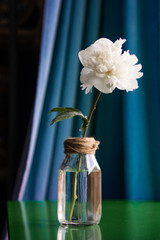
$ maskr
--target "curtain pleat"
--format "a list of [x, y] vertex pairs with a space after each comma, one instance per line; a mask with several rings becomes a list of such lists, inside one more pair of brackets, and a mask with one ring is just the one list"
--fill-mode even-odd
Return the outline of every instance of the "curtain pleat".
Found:
[[[89, 0], [87, 6], [85, 20], [85, 24], [83, 32], [83, 40], [81, 45], [81, 49], [84, 49], [90, 45], [95, 41], [96, 41], [99, 36], [100, 31], [101, 15], [102, 2], [98, 0]], [[80, 91], [80, 86], [79, 79], [78, 79], [77, 78], [78, 83], [77, 90], [76, 89], [77, 94], [76, 99], [76, 108], [81, 110], [86, 117], [88, 115], [91, 108], [95, 93], [95, 91], [92, 92], [92, 94], [88, 94], [86, 95], [84, 91]], [[72, 130], [73, 136], [77, 136], [81, 137], [83, 135], [82, 134], [79, 130], [82, 123], [80, 118], [75, 118], [74, 121], [73, 129]], [[88, 131], [88, 136], [92, 135], [93, 129], [89, 128]], [[80, 75], [80, 74], [78, 74], [78, 78], [79, 78]], [[79, 72], [80, 73], [81, 69], [80, 67]]]
[[159, 166], [160, 142], [160, 97], [158, 71], [158, 5], [158, 1], [154, 0], [151, 7], [149, 1], [130, 1], [126, 1], [125, 10], [126, 14], [125, 25], [125, 33], [127, 40], [127, 47], [131, 53], [136, 53], [143, 65], [144, 77], [139, 80], [139, 89], [132, 93], [124, 95], [124, 123], [125, 157], [126, 197], [130, 199], [145, 199], [150, 200], [155, 199], [159, 199]]
[[[96, 155], [101, 168], [105, 172], [102, 175], [102, 183], [103, 187], [102, 196], [103, 198], [112, 199], [118, 199], [125, 198], [124, 172], [124, 155], [123, 132], [123, 92], [116, 89], [112, 94], [103, 94], [100, 98], [95, 115], [95, 137], [100, 141], [100, 145]], [[101, 30], [101, 36], [104, 36], [114, 41], [120, 38], [124, 38], [122, 21], [123, 19], [122, 10], [123, 12], [123, 1], [119, 0], [114, 0], [112, 1], [103, 1], [102, 9]]]
[[[48, 78], [50, 71], [50, 67], [52, 59], [54, 49], [57, 27], [58, 23], [58, 19], [60, 11], [61, 2], [62, 1], [58, 0], [53, 1], [46, 1], [45, 4], [44, 15], [43, 28], [41, 50], [40, 61], [38, 79], [37, 89], [35, 103], [34, 114], [33, 118], [30, 145], [26, 162], [26, 167], [23, 178], [18, 198], [19, 200], [24, 199], [28, 199], [32, 198], [33, 199], [44, 198], [45, 192], [46, 181], [46, 177], [48, 170], [49, 162], [47, 158], [47, 154], [50, 154], [50, 150], [46, 151], [44, 158], [41, 158], [42, 162], [37, 158], [36, 153], [44, 149], [41, 145], [42, 143], [41, 141], [44, 137], [41, 132], [43, 129], [46, 136], [48, 143], [50, 138], [54, 137], [52, 133], [47, 131], [45, 133], [44, 126], [41, 128], [42, 120], [41, 116], [44, 114], [43, 107], [45, 100], [46, 90], [48, 83]], [[47, 117], [45, 124], [49, 123]], [[49, 148], [49, 143], [47, 147]]]
[[79, 80], [81, 68], [78, 56], [79, 51], [87, 47], [100, 37], [105, 37], [114, 41], [120, 38], [127, 38], [124, 48], [137, 56], [143, 67], [144, 77], [138, 80], [139, 88], [135, 91], [126, 93], [117, 89], [111, 94], [102, 94], [95, 112], [87, 136], [93, 136], [101, 142], [96, 156], [102, 170], [103, 198], [117, 199], [160, 200], [160, 194], [160, 123], [160, 95], [159, 68], [159, 1], [153, 0], [151, 5], [149, 0], [144, 1], [140, 0], [67, 0], [63, 1], [57, 0], [45, 0], [41, 51], [39, 69], [37, 89], [32, 126], [31, 138], [26, 167], [20, 190], [19, 199], [30, 199], [34, 200], [51, 199], [57, 199], [58, 170], [64, 157], [63, 148], [63, 141], [70, 136], [81, 136], [82, 134], [79, 130], [81, 126], [81, 120], [77, 117], [49, 126], [50, 122], [55, 115], [46, 115], [54, 107], [75, 107], [79, 109], [87, 116], [90, 110], [96, 93], [95, 89], [87, 95], [81, 90]]
[[[59, 106], [65, 107], [70, 106], [74, 107], [76, 96], [76, 91], [78, 83], [78, 79], [77, 78], [79, 70], [79, 63], [77, 54], [80, 49], [83, 33], [84, 19], [85, 15], [86, 1], [82, 0], [80, 6], [78, 1], [72, 1], [72, 9], [70, 18], [69, 27], [68, 32], [69, 30], [66, 48], [66, 54], [63, 78], [61, 96]], [[64, 121], [57, 126], [56, 134], [55, 138], [55, 147], [52, 156], [52, 162], [50, 171], [50, 175], [48, 187], [47, 192], [47, 199], [57, 199], [57, 183], [55, 186], [55, 182], [57, 182], [58, 177], [58, 173], [57, 169], [59, 168], [62, 161], [64, 159], [63, 146], [64, 139], [70, 136], [72, 132], [73, 120], [69, 118], [69, 120]], [[56, 106], [54, 102], [52, 106]], [[54, 190], [53, 188], [54, 185]]]

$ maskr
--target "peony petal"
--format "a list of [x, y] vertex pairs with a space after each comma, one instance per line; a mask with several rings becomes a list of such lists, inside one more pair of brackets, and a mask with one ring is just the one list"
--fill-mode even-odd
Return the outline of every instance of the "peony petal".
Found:
[[86, 89], [86, 92], [84, 93], [89, 93], [87, 92], [91, 91], [91, 90], [93, 86], [100, 91], [104, 93], [110, 93], [115, 89], [115, 85], [109, 80], [111, 79], [106, 79], [106, 75], [105, 78], [102, 74], [102, 76], [98, 75], [93, 71], [87, 68], [83, 68], [81, 72], [80, 80], [82, 84], [81, 86], [83, 90]]
[[123, 41], [122, 39], [118, 40], [114, 43], [110, 40], [105, 38], [102, 38], [98, 40], [93, 44], [86, 49], [79, 52], [78, 56], [79, 56], [80, 61], [84, 67], [87, 67], [100, 73], [109, 71], [110, 70], [112, 65], [110, 64], [113, 60], [114, 63], [114, 58], [120, 55], [122, 51], [121, 46], [122, 48], [122, 44], [127, 40], [124, 39]]
[[134, 90], [134, 89], [138, 88], [138, 84], [137, 79], [143, 76], [143, 73], [139, 71], [142, 69], [142, 64], [137, 64], [138, 60], [135, 54], [130, 55], [129, 51], [124, 51], [122, 54], [122, 45], [126, 40], [121, 38], [113, 43], [112, 41], [106, 38], [101, 38], [93, 44], [86, 49], [79, 52], [79, 58], [84, 67], [81, 72], [80, 80], [82, 84], [82, 89], [86, 89], [86, 93], [92, 90], [93, 86], [103, 93], [110, 93], [116, 88], [123, 90], [130, 91]]

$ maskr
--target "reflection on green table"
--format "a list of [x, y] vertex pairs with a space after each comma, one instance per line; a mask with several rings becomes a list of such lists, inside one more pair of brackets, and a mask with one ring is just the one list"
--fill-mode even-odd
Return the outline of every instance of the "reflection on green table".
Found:
[[57, 219], [57, 203], [44, 201], [40, 202], [19, 202], [13, 201], [8, 203], [9, 236], [11, 240], [74, 240], [102, 240], [100, 239], [109, 240], [156, 240], [160, 239], [160, 202], [139, 202], [117, 201], [103, 201], [102, 210], [102, 218], [99, 225], [80, 227], [74, 227], [60, 226]]
[[70, 226], [71, 227], [63, 226], [59, 226], [57, 234], [57, 240], [81, 240], [100, 240], [102, 239], [101, 235], [101, 231], [99, 225], [93, 225], [89, 226], [78, 227]]

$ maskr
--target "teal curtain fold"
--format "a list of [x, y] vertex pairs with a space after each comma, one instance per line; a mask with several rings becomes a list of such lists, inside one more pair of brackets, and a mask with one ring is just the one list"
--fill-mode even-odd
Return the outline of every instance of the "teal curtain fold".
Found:
[[[41, 199], [45, 198], [45, 196], [47, 181], [50, 164], [51, 150], [50, 152], [52, 142], [53, 134], [53, 129], [47, 130], [49, 123], [49, 118], [47, 118], [46, 105], [46, 96], [48, 101], [47, 86], [52, 83], [48, 81], [50, 73], [52, 60], [55, 49], [56, 35], [58, 28], [58, 21], [60, 13], [61, 4], [61, 0], [56, 0], [54, 1], [49, 1], [45, 2], [43, 27], [41, 49], [38, 79], [37, 89], [35, 103], [30, 144], [28, 155], [26, 161], [26, 167], [23, 178], [21, 187], [18, 198], [21, 199]], [[52, 31], [49, 30], [52, 25]]]
[[[63, 75], [63, 79], [61, 93], [61, 98], [58, 106], [67, 107], [72, 106], [73, 108], [76, 98], [76, 91], [78, 83], [78, 79], [77, 78], [79, 70], [79, 63], [78, 59], [77, 54], [80, 49], [83, 32], [84, 19], [85, 13], [86, 1], [82, 0], [80, 6], [78, 1], [72, 1], [72, 10], [71, 12], [68, 32], [68, 36], [66, 48], [66, 58]], [[50, 172], [50, 176], [48, 184], [47, 195], [47, 199], [53, 199], [57, 198], [57, 183], [55, 186], [55, 182], [57, 182], [58, 177], [58, 173], [57, 169], [59, 168], [62, 161], [64, 157], [63, 148], [62, 149], [64, 139], [70, 136], [72, 131], [73, 122], [72, 118], [68, 120], [64, 121], [57, 126], [56, 134], [55, 139], [56, 137], [56, 146], [54, 149], [52, 157], [52, 162]], [[54, 101], [52, 106], [56, 106], [55, 105]], [[62, 25], [65, 23], [63, 21]], [[53, 188], [54, 185], [54, 190]]]
[[129, 50], [131, 54], [136, 54], [143, 67], [144, 76], [138, 80], [139, 88], [135, 91], [126, 93], [117, 89], [111, 94], [102, 94], [95, 112], [87, 136], [93, 136], [101, 142], [96, 156], [102, 170], [102, 186], [103, 198], [110, 199], [153, 200], [160, 200], [160, 90], [159, 67], [159, 0], [148, 1], [134, 0], [45, 0], [42, 37], [37, 87], [32, 124], [31, 138], [29, 150], [26, 160], [26, 166], [19, 194], [19, 200], [37, 200], [48, 199], [53, 200], [57, 199], [58, 170], [64, 158], [63, 147], [63, 141], [70, 136], [81, 136], [80, 128], [82, 122], [76, 117], [49, 127], [51, 119], [56, 115], [47, 115], [51, 108], [59, 106], [66, 107], [75, 107], [81, 110], [85, 116], [89, 114], [96, 93], [95, 89], [87, 95], [80, 88], [80, 75], [81, 67], [78, 57], [78, 52], [88, 46], [101, 37], [105, 37], [114, 41], [120, 38], [128, 39], [123, 46], [125, 50]]
[[[158, 11], [158, 1], [153, 1], [151, 6], [149, 1], [133, 1], [127, 1], [126, 7], [125, 31], [125, 36], [127, 39], [127, 47], [130, 51], [132, 53], [136, 52], [139, 57], [140, 62], [143, 64], [144, 77], [139, 81], [140, 89], [130, 94], [125, 94], [124, 99], [124, 124], [125, 148], [126, 192], [126, 196], [132, 199], [145, 199], [150, 200], [155, 199], [159, 199], [159, 171], [160, 141], [159, 137], [160, 131], [160, 94], [159, 81], [158, 60], [159, 56], [158, 51], [159, 46]], [[132, 13], [128, 10], [132, 8]]]

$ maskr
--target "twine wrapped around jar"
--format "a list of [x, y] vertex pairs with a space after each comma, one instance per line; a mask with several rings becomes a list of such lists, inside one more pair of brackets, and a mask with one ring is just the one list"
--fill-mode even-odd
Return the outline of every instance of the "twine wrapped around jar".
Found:
[[92, 137], [79, 138], [75, 137], [69, 137], [71, 138], [67, 138], [64, 142], [64, 153], [67, 154], [81, 153], [88, 154], [95, 154], [95, 153], [98, 148], [98, 146], [100, 143], [101, 142], [97, 141]]

